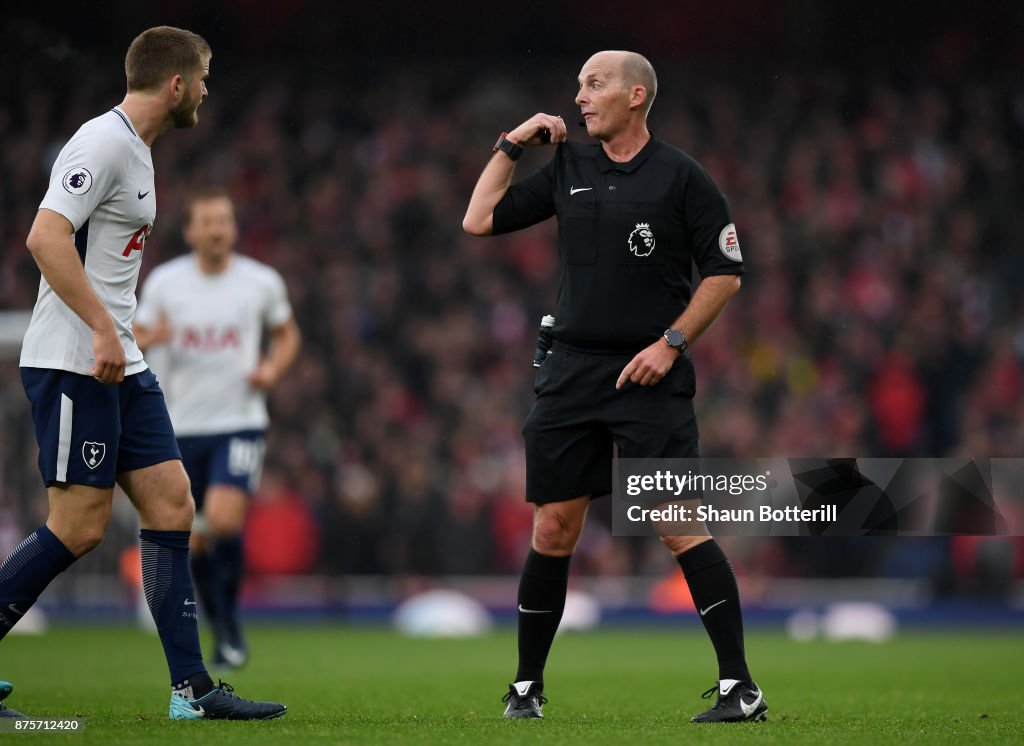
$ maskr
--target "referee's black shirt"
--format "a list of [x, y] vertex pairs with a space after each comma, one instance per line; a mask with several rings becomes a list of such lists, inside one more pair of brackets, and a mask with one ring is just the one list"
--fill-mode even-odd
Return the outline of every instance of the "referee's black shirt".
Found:
[[588, 145], [567, 142], [557, 146], [553, 160], [534, 174], [510, 187], [493, 212], [493, 234], [519, 230], [557, 214], [561, 274], [556, 311], [555, 339], [571, 345], [598, 350], [637, 351], [652, 343], [675, 321], [691, 299], [691, 266], [695, 260], [701, 276], [743, 274], [742, 260], [728, 205], [722, 193], [694, 159], [653, 137], [631, 161], [618, 164], [607, 157], [600, 144]]

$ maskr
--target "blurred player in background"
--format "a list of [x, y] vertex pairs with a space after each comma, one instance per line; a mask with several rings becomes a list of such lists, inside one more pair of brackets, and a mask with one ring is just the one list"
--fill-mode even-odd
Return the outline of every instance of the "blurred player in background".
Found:
[[[248, 653], [239, 622], [238, 598], [243, 571], [242, 531], [248, 500], [259, 485], [268, 421], [266, 392], [293, 364], [301, 342], [282, 278], [273, 268], [234, 252], [238, 231], [233, 204], [228, 194], [220, 189], [197, 193], [188, 200], [183, 235], [193, 252], [156, 267], [144, 285], [135, 325], [136, 338], [144, 352], [150, 345], [167, 345], [167, 366], [158, 368], [166, 390], [169, 411], [198, 508], [196, 526], [192, 536], [192, 575], [215, 634], [215, 665], [236, 668], [246, 663]], [[261, 356], [261, 343], [265, 329], [270, 337], [266, 356]]]
[[[535, 504], [532, 546], [524, 567], [518, 594], [519, 668], [505, 698], [505, 718], [539, 718], [545, 699], [543, 671], [565, 604], [570, 559], [582, 530], [590, 499], [612, 492], [612, 462], [615, 445], [623, 458], [698, 458], [698, 434], [693, 402], [696, 376], [686, 348], [706, 330], [739, 288], [743, 271], [739, 244], [724, 196], [691, 157], [651, 135], [645, 121], [658, 89], [656, 75], [648, 60], [634, 52], [598, 52], [582, 66], [576, 100], [584, 126], [598, 144], [569, 144], [563, 119], [541, 112], [499, 138], [472, 194], [463, 229], [477, 236], [520, 230], [557, 214], [561, 273], [551, 354], [539, 368], [535, 384], [537, 399], [526, 421], [527, 500]], [[738, 589], [732, 569], [719, 545], [707, 534], [699, 536], [661, 536], [682, 569], [719, 662], [719, 682], [704, 695], [717, 695], [715, 705], [692, 719], [697, 722], [729, 722], [764, 719], [767, 706], [746, 665]], [[553, 161], [533, 175], [510, 187], [516, 161], [524, 147], [555, 143]], [[690, 280], [694, 261], [703, 279], [694, 292]]]
[[[188, 558], [189, 538], [195, 509], [161, 389], [147, 365], [132, 333], [136, 288], [145, 240], [151, 231], [157, 211], [151, 145], [170, 128], [190, 128], [198, 122], [197, 110], [207, 94], [206, 84], [212, 53], [207, 43], [196, 34], [169, 26], [146, 30], [132, 42], [126, 56], [127, 94], [119, 106], [85, 123], [60, 152], [52, 169], [50, 183], [26, 242], [42, 274], [37, 302], [25, 337], [21, 359], [22, 379], [31, 404], [40, 452], [39, 464], [50, 502], [47, 521], [12, 552], [0, 566], [0, 639], [8, 633], [55, 577], [101, 542], [110, 520], [114, 482], [122, 487], [140, 514], [143, 587], [166, 655], [172, 687], [169, 711], [171, 719], [265, 719], [285, 714], [284, 704], [251, 702], [235, 696], [229, 685], [214, 685], [203, 663]], [[116, 671], [97, 672], [97, 686], [118, 686]], [[0, 716], [20, 716], [0, 704]], [[10, 685], [0, 685], [0, 699], [10, 693]]]

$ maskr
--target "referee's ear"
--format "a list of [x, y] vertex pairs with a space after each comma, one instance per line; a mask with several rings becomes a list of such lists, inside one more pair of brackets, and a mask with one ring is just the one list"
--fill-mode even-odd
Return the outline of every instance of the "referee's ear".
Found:
[[651, 101], [649, 100], [647, 88], [639, 83], [631, 87], [629, 105], [631, 109], [639, 109], [645, 118], [650, 109]]

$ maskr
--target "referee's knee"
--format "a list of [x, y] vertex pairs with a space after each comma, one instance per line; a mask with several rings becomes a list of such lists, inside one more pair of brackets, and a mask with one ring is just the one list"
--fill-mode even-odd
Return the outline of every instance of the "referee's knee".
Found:
[[712, 537], [709, 535], [685, 536], [679, 536], [661, 535], [661, 542], [671, 551], [674, 556], [678, 556], [702, 543], [709, 541]]
[[541, 510], [537, 514], [534, 524], [532, 542], [533, 549], [538, 553], [549, 556], [566, 556], [573, 553], [581, 531], [582, 524], [573, 525], [557, 512], [553, 511], [549, 512]]

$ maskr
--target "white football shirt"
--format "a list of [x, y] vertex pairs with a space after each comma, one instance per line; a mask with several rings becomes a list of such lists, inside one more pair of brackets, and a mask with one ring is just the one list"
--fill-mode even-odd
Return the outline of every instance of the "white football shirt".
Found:
[[[154, 173], [150, 149], [138, 136], [124, 111], [116, 108], [83, 124], [60, 152], [52, 168], [49, 188], [39, 207], [62, 214], [73, 226], [75, 243], [93, 290], [112, 316], [126, 354], [126, 376], [140, 372], [147, 367], [131, 329], [136, 303], [135, 295], [145, 240], [151, 231], [156, 213]], [[24, 340], [20, 366], [57, 369], [88, 375], [94, 366], [93, 331], [56, 295], [45, 279], [41, 278], [38, 296]]]
[[172, 260], [154, 269], [143, 285], [137, 319], [139, 326], [154, 326], [163, 314], [174, 330], [164, 365], [157, 368], [176, 435], [183, 436], [218, 434], [267, 427], [268, 421], [265, 393], [250, 386], [247, 379], [259, 363], [263, 330], [281, 327], [293, 316], [284, 282], [277, 271], [249, 257], [234, 255], [225, 271], [213, 275], [202, 272], [194, 255], [189, 254]]

